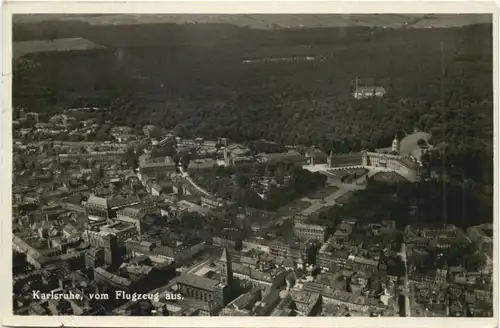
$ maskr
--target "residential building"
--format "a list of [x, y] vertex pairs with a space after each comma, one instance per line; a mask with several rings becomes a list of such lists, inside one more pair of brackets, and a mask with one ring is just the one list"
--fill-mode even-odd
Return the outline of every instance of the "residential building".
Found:
[[190, 174], [194, 174], [203, 172], [209, 170], [211, 170], [218, 165], [216, 160], [205, 158], [207, 159], [195, 159], [190, 161], [187, 168], [187, 172]]
[[163, 262], [167, 261], [172, 262], [179, 262], [191, 258], [205, 248], [204, 242], [194, 240], [190, 241], [175, 243], [168, 245], [160, 245], [150, 242], [130, 239], [125, 242], [126, 252], [133, 256], [138, 256], [145, 255], [157, 262]]
[[169, 177], [171, 174], [176, 172], [176, 167], [175, 163], [171, 157], [161, 157], [153, 158], [144, 155], [140, 157], [139, 162], [139, 173], [142, 175], [146, 175], [157, 179]]
[[85, 266], [88, 268], [96, 268], [101, 266], [104, 265], [105, 260], [104, 257], [104, 249], [102, 248], [90, 248], [85, 254]]
[[124, 244], [126, 240], [130, 238], [134, 238], [138, 236], [137, 226], [134, 224], [122, 222], [115, 222], [110, 224], [106, 225], [100, 227], [100, 231], [116, 236], [117, 240], [120, 244]]
[[290, 243], [290, 244], [277, 241], [273, 241], [270, 246], [270, 254], [277, 257], [286, 258], [291, 259], [296, 262], [299, 268], [304, 267], [308, 264], [316, 264], [316, 256], [317, 250], [314, 244], [309, 242], [305, 243]]
[[240, 250], [242, 246], [242, 236], [240, 231], [236, 229], [224, 229], [217, 235], [212, 237], [212, 241], [214, 245], [219, 246], [226, 247], [230, 247], [234, 249]]
[[307, 224], [298, 222], [294, 224], [294, 235], [296, 239], [302, 241], [313, 240], [317, 240], [321, 242], [325, 242], [328, 236], [327, 227], [319, 225], [311, 224]]
[[321, 296], [317, 293], [313, 293], [305, 291], [300, 291], [294, 290], [290, 292], [289, 296], [294, 304], [293, 307], [299, 315], [304, 316], [314, 316], [319, 309], [321, 302]]

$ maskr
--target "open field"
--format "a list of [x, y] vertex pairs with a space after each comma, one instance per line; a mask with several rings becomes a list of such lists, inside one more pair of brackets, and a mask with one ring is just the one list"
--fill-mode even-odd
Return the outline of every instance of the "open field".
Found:
[[32, 53], [47, 52], [61, 51], [82, 50], [88, 50], [93, 49], [104, 48], [104, 47], [88, 40], [81, 38], [64, 38], [66, 39], [44, 40], [23, 41], [13, 42], [13, 57], [16, 58]]
[[340, 205], [342, 205], [348, 202], [349, 198], [357, 191], [352, 190], [354, 191], [349, 191], [338, 198], [336, 199], [336, 203]]
[[426, 18], [419, 21], [412, 25], [413, 28], [431, 28], [452, 27], [469, 25], [472, 20], [474, 24], [491, 23], [492, 21], [492, 17], [483, 15], [463, 14], [465, 15], [433, 15], [433, 17]]
[[336, 27], [359, 26], [374, 27], [397, 28], [405, 26], [411, 26], [417, 28], [462, 26], [472, 24], [492, 22], [490, 17], [469, 14], [461, 15], [453, 15], [439, 14], [435, 15], [413, 14], [384, 14], [374, 15], [352, 14], [339, 14], [335, 15], [321, 14], [288, 15], [274, 14], [247, 14], [237, 15], [203, 14], [188, 15], [164, 14], [130, 15], [112, 14], [110, 15], [16, 15], [15, 23], [36, 23], [46, 21], [82, 21], [94, 26], [104, 26], [111, 25], [116, 26], [171, 23], [176, 24], [199, 24], [204, 23], [229, 24], [257, 29], [298, 28], [305, 26], [309, 28], [320, 27]]

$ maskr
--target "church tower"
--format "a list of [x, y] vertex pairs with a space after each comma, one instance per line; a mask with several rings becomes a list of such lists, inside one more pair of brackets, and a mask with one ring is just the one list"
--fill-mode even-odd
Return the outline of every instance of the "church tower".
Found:
[[105, 264], [106, 264], [112, 267], [117, 267], [120, 263], [119, 264], [120, 258], [119, 251], [118, 247], [117, 238], [115, 235], [105, 235], [103, 236], [104, 248], [104, 254]]
[[400, 143], [397, 134], [396, 134], [392, 143], [392, 152], [398, 154], [400, 153]]
[[230, 285], [232, 282], [233, 278], [232, 263], [226, 247], [224, 247], [221, 257], [219, 260], [220, 271], [221, 275], [221, 281], [226, 284]]

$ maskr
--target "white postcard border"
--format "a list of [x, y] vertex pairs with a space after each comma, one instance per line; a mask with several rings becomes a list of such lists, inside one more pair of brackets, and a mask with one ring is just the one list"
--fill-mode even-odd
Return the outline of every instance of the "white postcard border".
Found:
[[498, 326], [499, 303], [498, 286], [498, 254], [499, 246], [498, 239], [500, 235], [498, 217], [499, 212], [498, 201], [494, 206], [495, 243], [493, 260], [495, 264], [494, 277], [494, 318], [365, 318], [353, 317], [349, 318], [301, 317], [288, 318], [270, 317], [263, 318], [257, 317], [126, 317], [114, 316], [110, 317], [58, 316], [14, 316], [12, 312], [12, 233], [11, 214], [12, 157], [11, 72], [12, 44], [11, 31], [12, 13], [131, 13], [136, 14], [157, 13], [183, 13], [187, 14], [212, 13], [228, 14], [245, 13], [357, 13], [493, 13], [494, 75], [494, 124], [495, 147], [494, 156], [495, 170], [494, 191], [495, 199], [499, 199], [499, 164], [498, 151], [500, 146], [498, 132], [499, 116], [499, 64], [498, 60], [499, 46], [498, 4], [493, 1], [470, 0], [438, 1], [379, 1], [375, 0], [353, 1], [170, 1], [137, 1], [59, 1], [55, 0], [33, 2], [25, 0], [3, 2], [3, 59], [2, 89], [1, 148], [3, 153], [0, 159], [0, 199], [2, 219], [1, 224], [2, 231], [1, 266], [3, 281], [1, 287], [1, 316], [3, 325], [31, 327], [39, 326], [82, 327], [254, 327], [388, 327], [434, 327], [449, 326], [469, 328], [488, 328]]

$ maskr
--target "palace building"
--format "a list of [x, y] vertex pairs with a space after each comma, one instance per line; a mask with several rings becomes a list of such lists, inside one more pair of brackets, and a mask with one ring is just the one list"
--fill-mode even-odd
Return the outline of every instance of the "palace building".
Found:
[[361, 152], [354, 153], [340, 154], [334, 154], [332, 151], [327, 158], [327, 167], [332, 168], [337, 168], [353, 166], [363, 166], [363, 157]]
[[421, 161], [421, 155], [433, 147], [427, 144], [426, 147], [420, 147], [417, 142], [422, 139], [427, 143], [430, 138], [429, 134], [422, 132], [417, 132], [407, 136], [400, 141], [396, 135], [390, 147], [372, 152], [363, 151], [355, 153], [343, 154], [336, 154], [330, 153], [327, 159], [327, 167], [331, 169], [337, 169], [353, 167], [378, 168], [392, 172], [396, 172], [410, 181], [419, 181], [422, 177], [423, 171]]

